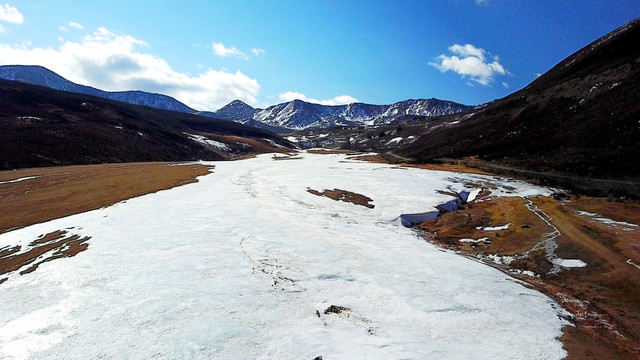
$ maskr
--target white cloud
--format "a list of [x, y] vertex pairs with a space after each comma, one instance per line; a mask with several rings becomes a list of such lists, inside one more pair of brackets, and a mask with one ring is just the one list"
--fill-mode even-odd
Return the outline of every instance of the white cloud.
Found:
[[492, 82], [496, 76], [505, 75], [510, 73], [499, 63], [500, 59], [496, 56], [492, 56], [483, 49], [474, 46], [470, 44], [462, 45], [454, 44], [447, 49], [455, 55], [451, 56], [441, 55], [437, 58], [440, 62], [429, 62], [429, 65], [433, 66], [442, 72], [452, 71], [479, 84], [487, 86]]
[[489, 1], [490, 0], [475, 0], [476, 4], [479, 5], [488, 5]]
[[193, 77], [173, 70], [169, 64], [161, 58], [138, 49], [149, 45], [144, 42], [131, 36], [116, 34], [104, 28], [100, 28], [92, 34], [85, 36], [78, 42], [66, 41], [58, 49], [34, 47], [29, 43], [21, 45], [0, 44], [0, 65], [12, 64], [41, 65], [74, 82], [112, 91], [127, 90], [140, 90], [170, 95], [190, 106], [211, 110], [218, 108], [238, 98], [250, 104], [256, 104], [260, 86], [257, 81], [238, 71], [232, 73], [221, 70], [209, 69]]
[[6, 31], [6, 30], [0, 23], [0, 33], [5, 33]]
[[67, 28], [63, 26], [59, 26], [58, 28], [60, 31], [67, 32], [68, 30]]
[[542, 73], [536, 72], [534, 72], [535, 79], [536, 78], [542, 76]]
[[24, 20], [23, 16], [16, 8], [6, 4], [4, 5], [0, 5], [0, 21], [3, 21], [15, 24], [22, 24]]
[[255, 56], [258, 56], [262, 54], [266, 53], [266, 50], [259, 48], [252, 48], [251, 51]]
[[293, 92], [289, 91], [278, 95], [279, 99], [285, 102], [288, 102], [294, 100], [298, 100], [325, 105], [342, 105], [354, 103], [359, 102], [358, 99], [348, 95], [340, 95], [328, 100], [320, 100], [309, 98], [304, 94], [297, 92]]
[[511, 88], [510, 87], [510, 85], [506, 82], [502, 82], [502, 85], [507, 89]]
[[79, 29], [84, 29], [84, 27], [80, 24], [76, 22], [70, 22], [68, 25], [71, 27]]
[[250, 58], [245, 54], [236, 48], [234, 47], [225, 47], [222, 43], [218, 43], [214, 42], [212, 45], [212, 47], [216, 55], [223, 57], [230, 57], [228, 56], [243, 58], [241, 59], [247, 60]]
[[476, 57], [485, 62], [485, 53], [484, 49], [478, 48], [470, 44], [462, 45], [454, 44], [448, 48], [449, 51], [462, 57], [467, 57], [471, 56]]

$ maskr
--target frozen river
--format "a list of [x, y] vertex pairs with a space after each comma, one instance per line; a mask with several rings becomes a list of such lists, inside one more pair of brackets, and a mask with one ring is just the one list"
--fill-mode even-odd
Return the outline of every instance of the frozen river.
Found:
[[[477, 180], [484, 176], [412, 169], [349, 160], [343, 155], [304, 154], [300, 160], [273, 160], [269, 154], [241, 161], [215, 163], [215, 170], [195, 183], [129, 200], [110, 207], [24, 228], [0, 235], [0, 247], [29, 243], [40, 235], [67, 228], [69, 233], [91, 237], [88, 249], [74, 257], [49, 261], [27, 275], [12, 274], [0, 287], [0, 358], [87, 359], [147, 359], [151, 358], [246, 359], [384, 359], [560, 359], [566, 355], [558, 339], [564, 324], [557, 305], [544, 295], [526, 287], [493, 268], [433, 246], [399, 223], [399, 214], [432, 211], [433, 206], [451, 199], [435, 190], [463, 190], [464, 184], [453, 178]], [[374, 209], [309, 194], [307, 188], [319, 190], [339, 188], [372, 197]], [[507, 196], [547, 193], [546, 189], [517, 182], [508, 183], [517, 190]], [[345, 309], [324, 314], [331, 304]]]

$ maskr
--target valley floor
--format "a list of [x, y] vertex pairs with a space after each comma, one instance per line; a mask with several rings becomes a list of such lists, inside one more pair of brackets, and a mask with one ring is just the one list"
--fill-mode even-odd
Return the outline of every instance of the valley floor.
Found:
[[[0, 173], [0, 203], [3, 213], [16, 215], [2, 229], [27, 226], [0, 234], [0, 300], [5, 306], [0, 315], [0, 358], [116, 357], [141, 358], [316, 358], [468, 358], [561, 359], [568, 354], [576, 358], [605, 356], [594, 346], [580, 353], [593, 338], [578, 312], [578, 328], [568, 327], [575, 319], [558, 304], [577, 312], [551, 290], [565, 290], [572, 300], [603, 304], [592, 298], [607, 280], [603, 270], [627, 266], [626, 274], [636, 281], [637, 253], [637, 207], [626, 210], [633, 215], [616, 218], [617, 203], [601, 204], [589, 199], [567, 203], [568, 210], [555, 210], [550, 189], [486, 175], [417, 169], [357, 161], [345, 155], [304, 153], [289, 157], [264, 155], [241, 161], [171, 166], [167, 164], [112, 165], [76, 170], [47, 169], [54, 174], [76, 174], [66, 180], [32, 170]], [[585, 233], [584, 226], [612, 241], [608, 231], [625, 231], [624, 253], [632, 262], [610, 263], [600, 255], [613, 248], [594, 243], [596, 255], [565, 246], [568, 222], [559, 220], [574, 215], [585, 221], [577, 229]], [[452, 198], [450, 192], [479, 187], [486, 187], [475, 205], [424, 224], [427, 237], [439, 246], [423, 241], [416, 231], [400, 226], [399, 214], [426, 212]], [[441, 248], [450, 247], [491, 263], [488, 254], [513, 256], [535, 246], [554, 224], [562, 235], [554, 238], [560, 246], [550, 264], [531, 255], [499, 269]], [[638, 307], [631, 293], [628, 298], [616, 297], [618, 314], [599, 307], [599, 316], [611, 315], [616, 326], [634, 324]], [[97, 194], [89, 208], [63, 206], [69, 213], [51, 211], [45, 198], [57, 194], [56, 188], [67, 189], [56, 198], [63, 204], [87, 203], [76, 199], [82, 192]], [[198, 182], [109, 205], [120, 200], [188, 182], [211, 171]], [[549, 282], [548, 268], [557, 269], [564, 282]], [[575, 285], [591, 276], [593, 287]], [[553, 217], [548, 225], [534, 209]], [[599, 218], [611, 220], [618, 220], [616, 230]], [[466, 213], [477, 222], [458, 221]], [[556, 264], [578, 265], [583, 268], [561, 268]], [[531, 230], [536, 236], [523, 236], [524, 230]], [[548, 294], [551, 298], [530, 287], [528, 283]], [[2, 203], [8, 194], [15, 200]], [[27, 197], [33, 190], [39, 196]]]
[[84, 165], [26, 169], [11, 171], [0, 171], [0, 234], [10, 230], [108, 206], [127, 199], [197, 181], [196, 177], [207, 174], [212, 167], [194, 163], [158, 163], [131, 163], [96, 165]]

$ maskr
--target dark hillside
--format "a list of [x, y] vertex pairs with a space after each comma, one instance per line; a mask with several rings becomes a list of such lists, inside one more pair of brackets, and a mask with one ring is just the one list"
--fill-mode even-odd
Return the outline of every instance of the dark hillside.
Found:
[[[128, 104], [80, 94], [65, 92], [19, 82], [0, 80], [0, 169], [8, 169], [43, 166], [119, 162], [195, 160], [219, 160], [254, 152], [268, 150], [275, 143], [285, 146], [292, 146], [273, 133], [231, 122], [194, 115]], [[195, 141], [191, 137], [205, 133], [209, 138], [228, 145], [228, 149], [224, 150]], [[238, 144], [239, 137], [258, 141], [249, 141]], [[235, 142], [225, 140], [224, 136], [232, 136]]]

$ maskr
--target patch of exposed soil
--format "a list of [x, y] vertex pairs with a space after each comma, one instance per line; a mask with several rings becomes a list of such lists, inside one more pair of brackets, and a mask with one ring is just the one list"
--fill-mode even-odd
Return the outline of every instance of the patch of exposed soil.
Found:
[[19, 245], [10, 248], [0, 249], [0, 275], [11, 273], [23, 269], [19, 274], [22, 275], [30, 273], [36, 270], [40, 264], [53, 260], [68, 257], [72, 257], [87, 249], [89, 245], [86, 243], [91, 237], [81, 237], [77, 235], [70, 235], [65, 231], [56, 231], [42, 236], [28, 244], [24, 249]]
[[38, 177], [17, 182], [0, 184], [0, 233], [13, 229], [104, 207], [131, 198], [197, 181], [196, 177], [209, 173], [210, 167], [197, 164], [145, 163], [128, 163], [122, 164], [88, 165], [27, 169], [0, 172], [0, 182], [34, 176]]
[[356, 193], [344, 190], [339, 189], [329, 190], [325, 190], [322, 192], [312, 189], [307, 189], [307, 192], [318, 196], [322, 196], [330, 198], [334, 200], [339, 201], [348, 202], [356, 205], [360, 205], [371, 209], [375, 207], [375, 205], [369, 203], [374, 200], [366, 196]]
[[[565, 202], [542, 196], [529, 199], [517, 198], [493, 198], [473, 204], [457, 212], [451, 212], [418, 225], [428, 240], [478, 258], [530, 284], [554, 299], [576, 316], [576, 327], [565, 327], [562, 339], [571, 359], [637, 359], [640, 349], [640, 269], [633, 265], [640, 263], [640, 227], [634, 226], [640, 223], [640, 203], [634, 202], [621, 203], [599, 198], [575, 197]], [[566, 268], [556, 264], [558, 258], [582, 260], [587, 266]], [[599, 216], [587, 216], [580, 212], [586, 211]]]

